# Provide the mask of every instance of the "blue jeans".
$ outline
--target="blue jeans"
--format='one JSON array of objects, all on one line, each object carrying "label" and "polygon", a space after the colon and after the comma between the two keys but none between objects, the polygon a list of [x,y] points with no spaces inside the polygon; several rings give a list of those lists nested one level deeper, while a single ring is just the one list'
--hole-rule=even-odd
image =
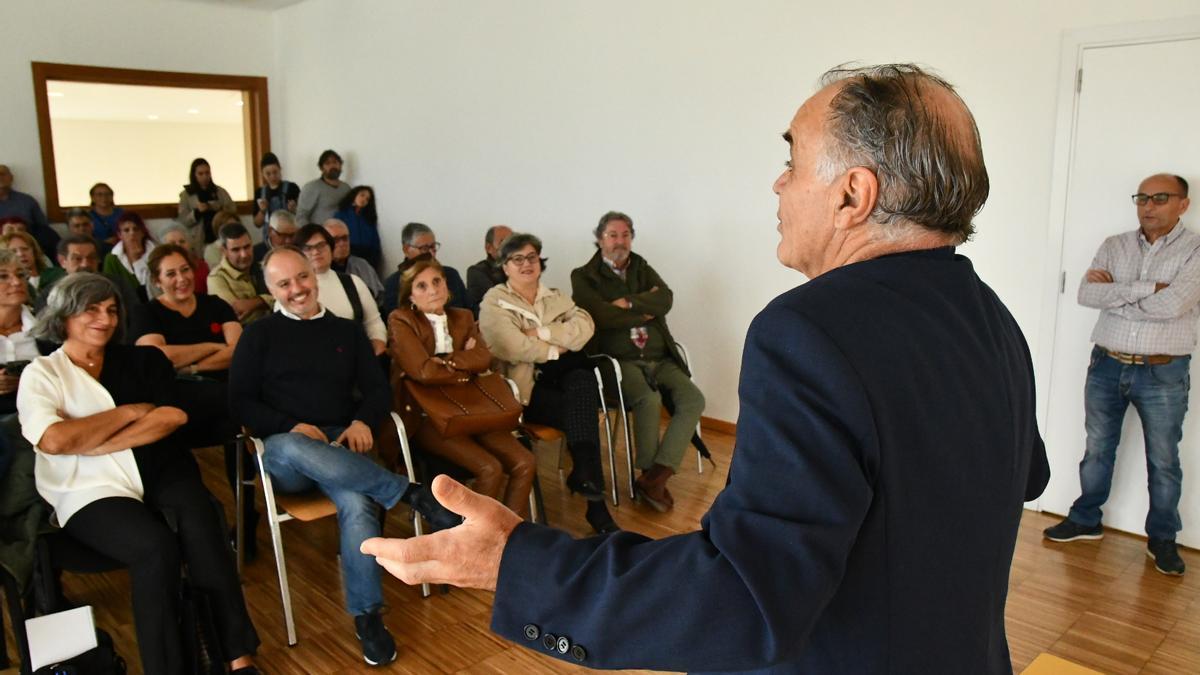
[{"label": "blue jeans", "polygon": [[1109,496],[1116,452],[1127,407],[1132,403],[1138,413],[1143,427],[1149,485],[1150,508],[1145,527],[1149,538],[1173,541],[1181,527],[1178,505],[1180,499],[1182,478],[1178,447],[1188,403],[1190,356],[1177,357],[1165,365],[1125,365],[1108,356],[1102,348],[1094,347],[1085,387],[1086,452],[1080,464],[1081,495],[1072,506],[1068,518],[1081,525],[1094,526],[1101,524],[1101,507]]},{"label": "blue jeans", "polygon": [[[364,540],[381,535],[380,509],[390,509],[398,503],[409,485],[407,477],[393,473],[376,464],[369,456],[348,449],[317,441],[298,433],[290,432],[272,435],[265,439],[264,463],[276,490],[285,493],[305,492],[317,487],[336,504],[340,537],[340,557],[348,613],[356,616],[379,609],[383,603],[380,568],[374,558],[361,553],[359,547]],[[334,439],[342,432],[342,428],[321,428],[328,438]]]}]

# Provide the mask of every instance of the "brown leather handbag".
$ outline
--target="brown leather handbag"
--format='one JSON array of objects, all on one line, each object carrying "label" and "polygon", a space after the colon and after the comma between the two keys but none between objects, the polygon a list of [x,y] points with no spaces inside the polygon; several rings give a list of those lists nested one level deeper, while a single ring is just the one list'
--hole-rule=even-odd
[{"label": "brown leather handbag", "polygon": [[448,438],[497,431],[508,431],[516,428],[523,408],[514,395],[508,383],[497,372],[472,377],[469,382],[443,385],[425,384],[406,378],[403,384],[413,399],[421,408],[442,436]]}]

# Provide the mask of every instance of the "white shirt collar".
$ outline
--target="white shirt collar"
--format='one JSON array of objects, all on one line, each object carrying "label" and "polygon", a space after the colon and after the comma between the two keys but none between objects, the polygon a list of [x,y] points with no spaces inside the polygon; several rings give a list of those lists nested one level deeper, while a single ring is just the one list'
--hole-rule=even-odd
[{"label": "white shirt collar", "polygon": [[[290,319],[298,321],[304,321],[306,320],[284,308],[282,302],[276,302],[275,304],[277,312]],[[325,308],[322,305],[318,312],[307,320],[312,320],[319,319],[325,316],[326,312]]]}]

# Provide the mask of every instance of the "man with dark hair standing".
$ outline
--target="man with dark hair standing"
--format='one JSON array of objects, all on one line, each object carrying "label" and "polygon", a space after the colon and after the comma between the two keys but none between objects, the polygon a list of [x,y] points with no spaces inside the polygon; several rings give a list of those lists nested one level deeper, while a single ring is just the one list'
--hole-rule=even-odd
[{"label": "man with dark hair standing", "polygon": [[245,326],[269,314],[273,306],[273,298],[266,288],[260,264],[254,261],[252,240],[249,233],[241,223],[235,222],[223,226],[218,233],[222,256],[220,261],[208,275],[207,282],[209,293],[227,302],[233,309],[240,323]]},{"label": "man with dark hair standing", "polygon": [[434,496],[467,519],[463,526],[412,541],[371,540],[363,548],[405,582],[438,581],[496,590],[491,629],[520,644],[595,668],[826,673],[1010,673],[1004,618],[1009,569],[1024,501],[1040,494],[1049,476],[1044,449],[1036,426],[1033,369],[1025,341],[1013,317],[954,247],[968,238],[989,190],[979,136],[970,112],[948,83],[910,64],[830,71],[821,90],[800,107],[786,133],[791,161],[773,186],[779,198],[779,260],[811,280],[773,300],[750,325],[743,356],[737,436],[729,482],[695,532],[656,541],[628,532],[585,540],[520,520],[502,507],[441,475],[434,483]]},{"label": "man with dark hair standing", "polygon": [[476,316],[483,297],[493,286],[506,282],[506,275],[498,264],[497,257],[500,247],[504,240],[513,233],[512,229],[505,225],[495,225],[488,228],[485,234],[485,258],[469,267],[467,272],[466,281],[467,293],[469,301],[476,309]]},{"label": "man with dark hair standing", "polygon": [[1079,304],[1102,310],[1092,334],[1093,347],[1085,388],[1086,452],[1080,464],[1081,495],[1074,503],[1066,519],[1044,531],[1045,538],[1059,542],[1102,539],[1101,509],[1109,494],[1117,448],[1127,408],[1133,403],[1143,425],[1149,485],[1150,508],[1145,525],[1149,540],[1147,551],[1160,573],[1181,576],[1186,568],[1174,542],[1181,525],[1178,507],[1183,479],[1178,450],[1188,403],[1190,356],[1197,344],[1197,321],[1200,317],[1200,236],[1184,227],[1179,220],[1189,207],[1188,184],[1182,177],[1159,173],[1143,180],[1133,198],[1141,228],[1105,239],[1077,291]]},{"label": "man with dark hair standing", "polygon": [[[624,213],[611,211],[603,215],[593,233],[596,238],[597,251],[589,262],[571,272],[573,300],[593,317],[597,329],[586,351],[610,355],[619,361],[623,398],[634,414],[637,468],[642,471],[635,484],[636,495],[643,503],[660,512],[671,510],[675,503],[666,483],[677,471],[704,409],[704,396],[692,381],[688,367],[667,325],[666,316],[673,304],[673,291],[643,257],[631,251],[634,238],[633,220]],[[673,411],[666,432],[659,439],[660,419],[664,397],[670,397]]]},{"label": "man with dark hair standing", "polygon": [[321,172],[321,176],[305,184],[300,193],[296,211],[296,222],[299,227],[312,223],[321,224],[335,214],[342,199],[349,193],[351,186],[340,180],[343,166],[342,158],[335,150],[327,149],[321,153],[317,164]]}]

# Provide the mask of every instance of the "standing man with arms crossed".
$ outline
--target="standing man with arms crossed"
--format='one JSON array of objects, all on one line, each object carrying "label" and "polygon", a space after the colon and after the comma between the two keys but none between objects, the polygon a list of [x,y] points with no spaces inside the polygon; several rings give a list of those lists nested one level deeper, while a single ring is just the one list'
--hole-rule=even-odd
[{"label": "standing man with arms crossed", "polygon": [[1107,502],[1124,415],[1132,402],[1142,422],[1147,460],[1150,506],[1145,525],[1149,539],[1147,553],[1162,574],[1182,575],[1186,568],[1174,542],[1181,525],[1178,507],[1183,479],[1178,452],[1190,386],[1190,355],[1197,343],[1197,320],[1200,316],[1200,235],[1184,228],[1179,217],[1189,209],[1188,184],[1181,176],[1158,174],[1144,179],[1133,198],[1141,228],[1105,239],[1077,292],[1079,304],[1102,310],[1092,334],[1093,347],[1085,388],[1086,452],[1080,464],[1081,495],[1073,504],[1066,520],[1044,531],[1045,538],[1060,542],[1103,538],[1101,505]]},{"label": "standing man with arms crossed", "polygon": [[[638,499],[660,513],[672,509],[675,501],[665,484],[677,471],[703,411],[704,396],[691,380],[687,366],[664,320],[673,303],[673,292],[644,258],[632,251],[634,232],[631,217],[613,210],[602,216],[595,231],[597,251],[589,262],[571,272],[573,300],[593,317],[597,330],[586,351],[618,358],[624,399],[634,412],[637,467],[642,472],[634,485]],[[659,435],[661,409],[664,395],[671,397],[675,407],[661,442]]]},{"label": "standing man with arms crossed", "polygon": [[812,280],[772,300],[749,327],[743,358],[737,438],[728,483],[696,531],[656,541],[628,532],[583,540],[531,523],[442,475],[433,483],[435,497],[467,520],[460,527],[415,540],[370,540],[362,548],[407,583],[429,581],[496,590],[491,628],[519,644],[592,667],[790,673],[1011,673],[1004,618],[1009,571],[1024,501],[1039,496],[1049,478],[1045,453],[1036,425],[1033,368],[1024,337],[1009,311],[954,247],[967,239],[990,189],[979,136],[970,112],[948,83],[910,64],[829,71],[820,90],[799,109],[786,133],[791,159],[773,186],[779,198],[779,260]]}]

